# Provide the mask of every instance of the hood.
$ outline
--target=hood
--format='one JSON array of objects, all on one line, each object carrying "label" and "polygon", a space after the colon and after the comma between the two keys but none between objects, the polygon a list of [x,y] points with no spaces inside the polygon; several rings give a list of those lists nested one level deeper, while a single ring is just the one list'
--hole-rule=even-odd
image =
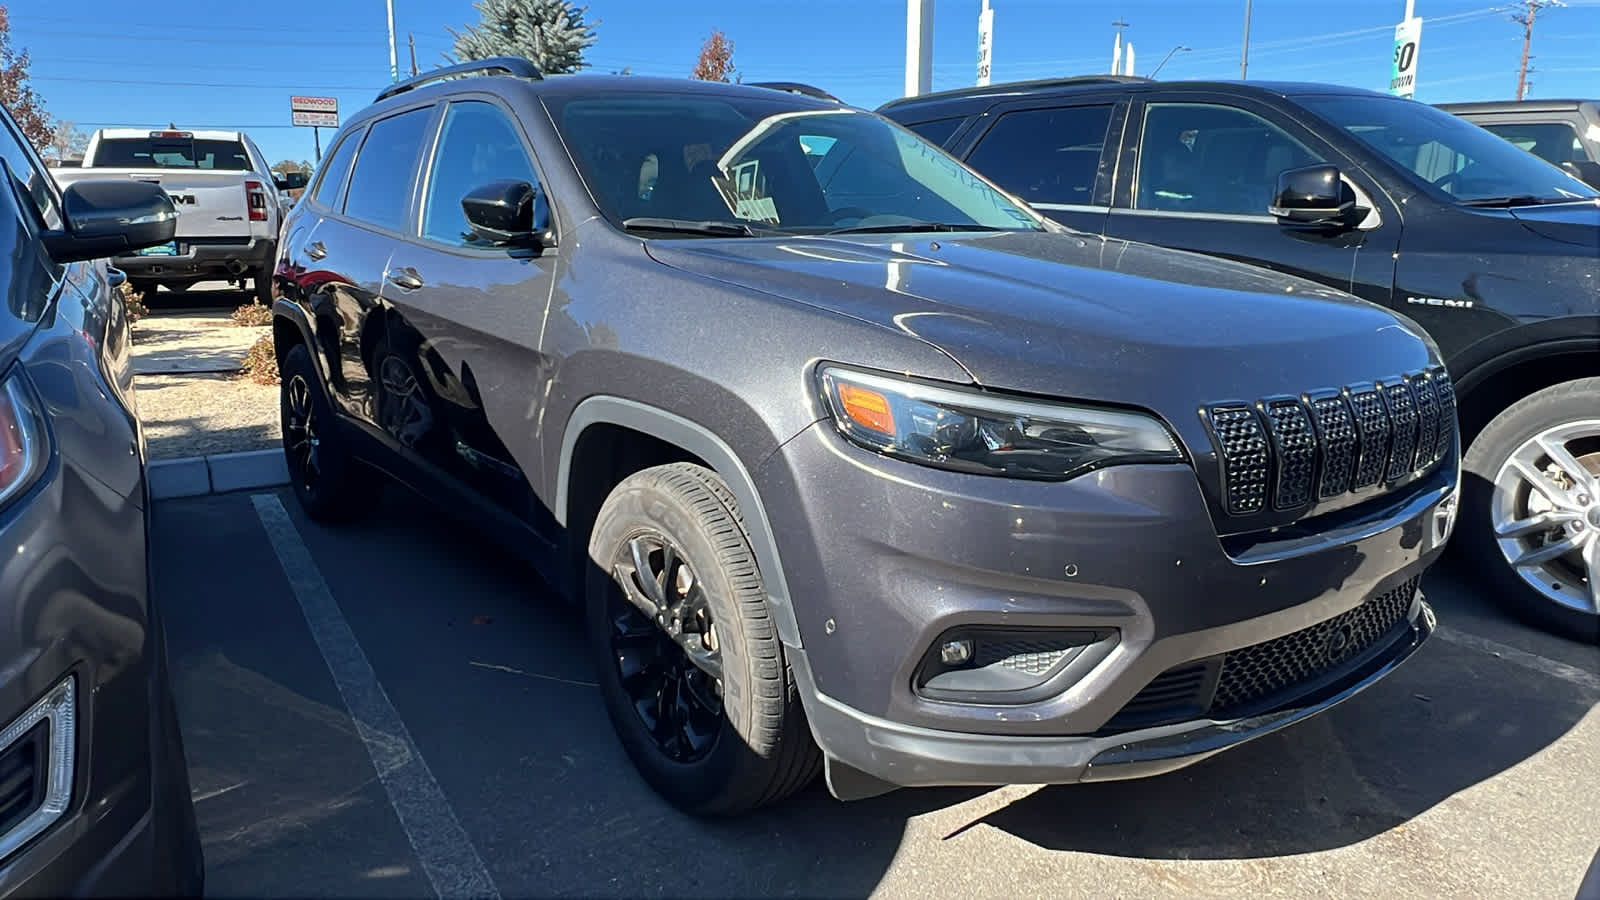
[{"label": "hood", "polygon": [[1543,237],[1584,247],[1600,256],[1600,200],[1538,206],[1512,207],[1509,211],[1524,227]]},{"label": "hood", "polygon": [[876,235],[778,239],[681,240],[649,242],[649,253],[668,265],[872,322],[926,341],[952,356],[982,386],[1047,396],[1124,403],[1191,419],[1197,404],[1305,391],[1390,376],[1435,364],[1417,326],[1381,308],[1307,280],[1206,256],[1096,237],[1042,233],[996,233],[977,235],[922,235],[898,240]]}]

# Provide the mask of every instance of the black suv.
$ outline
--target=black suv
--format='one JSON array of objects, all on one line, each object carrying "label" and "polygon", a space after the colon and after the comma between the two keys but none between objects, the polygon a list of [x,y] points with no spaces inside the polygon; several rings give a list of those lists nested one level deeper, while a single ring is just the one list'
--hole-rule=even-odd
[{"label": "black suv", "polygon": [[[281,242],[274,334],[282,372],[282,434],[295,492],[311,516],[334,519],[371,510],[379,471],[416,487],[536,563],[560,591],[582,602],[602,696],[626,751],[653,787],[688,811],[729,813],[772,802],[807,784],[823,761],[835,796],[861,798],[896,786],[1058,782],[1143,776],[1173,769],[1318,713],[1387,675],[1420,645],[1434,625],[1417,585],[1453,527],[1459,454],[1450,381],[1420,328],[1376,306],[1305,280],[1191,254],[1066,234],[911,132],[876,115],[802,92],[683,80],[539,74],[524,60],[498,59],[449,68],[392,87],[345,125]],[[829,190],[812,166],[851,173]]]},{"label": "black suv", "polygon": [[1600,100],[1534,100],[1440,104],[1439,108],[1474,123],[1548,162],[1565,168],[1594,187],[1600,188]]},{"label": "black suv", "polygon": [[1158,82],[1140,78],[1095,76],[968,89],[892,101],[879,111],[936,142],[1019,198],[1081,233],[1153,243],[1243,261],[1311,279],[1402,311],[1425,327],[1440,344],[1456,386],[1466,450],[1461,550],[1480,567],[1493,593],[1529,619],[1582,640],[1600,640],[1600,202],[1595,189],[1482,129],[1430,106],[1357,89],[1313,84]]}]

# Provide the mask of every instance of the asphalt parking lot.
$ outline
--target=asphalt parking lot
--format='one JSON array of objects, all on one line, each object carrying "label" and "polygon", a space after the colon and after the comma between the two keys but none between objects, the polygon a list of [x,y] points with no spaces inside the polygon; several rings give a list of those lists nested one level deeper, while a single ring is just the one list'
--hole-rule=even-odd
[{"label": "asphalt parking lot", "polygon": [[665,897],[1106,897],[1285,896],[1571,898],[1600,841],[1595,798],[1600,796],[1600,653],[1511,623],[1447,574],[1425,583],[1443,625],[1436,638],[1392,678],[1327,715],[1172,775],[1136,783],[907,792],[841,805],[819,783],[784,806],[738,822],[704,823],[683,817],[658,800],[626,762],[597,698],[575,615],[554,603],[533,573],[489,549],[427,504],[395,488],[372,519],[333,530],[304,519],[288,491],[214,496],[159,503],[154,512],[154,578],[165,612],[212,896],[431,896],[435,890],[505,896]]}]

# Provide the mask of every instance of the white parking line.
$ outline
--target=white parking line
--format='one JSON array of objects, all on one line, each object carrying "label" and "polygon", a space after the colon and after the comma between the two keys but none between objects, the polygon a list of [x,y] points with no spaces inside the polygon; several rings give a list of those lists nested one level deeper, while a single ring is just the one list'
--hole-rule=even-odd
[{"label": "white parking line", "polygon": [[1448,627],[1439,627],[1434,634],[1442,640],[1466,648],[1488,653],[1525,668],[1569,682],[1591,693],[1600,694],[1600,676],[1580,668]]},{"label": "white parking line", "polygon": [[[254,506],[318,646],[391,803],[437,897],[499,898],[499,892],[482,860],[394,708],[284,507],[274,494],[251,495]],[[378,737],[385,734],[397,737],[408,751],[400,762]]]}]

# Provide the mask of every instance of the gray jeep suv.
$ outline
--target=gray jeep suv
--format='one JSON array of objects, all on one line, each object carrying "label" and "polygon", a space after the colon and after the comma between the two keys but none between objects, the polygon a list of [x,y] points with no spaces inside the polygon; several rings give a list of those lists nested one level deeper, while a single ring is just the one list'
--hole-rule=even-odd
[{"label": "gray jeep suv", "polygon": [[[392,87],[347,123],[285,230],[275,283],[284,444],[296,494],[310,515],[329,520],[369,511],[384,475],[413,486],[539,565],[559,591],[582,602],[605,703],[628,755],[657,791],[694,814],[735,813],[786,797],[824,769],[833,795],[849,800],[904,786],[1062,782],[1135,777],[1171,770],[1316,714],[1381,679],[1415,651],[1434,626],[1417,584],[1453,527],[1459,459],[1451,384],[1434,347],[1409,320],[1311,282],[1183,252],[1081,235],[1049,223],[932,145],[878,115],[800,93],[697,81],[575,75],[542,78],[524,59],[493,59],[441,70]],[[820,158],[836,174],[824,186],[812,167]]]}]

